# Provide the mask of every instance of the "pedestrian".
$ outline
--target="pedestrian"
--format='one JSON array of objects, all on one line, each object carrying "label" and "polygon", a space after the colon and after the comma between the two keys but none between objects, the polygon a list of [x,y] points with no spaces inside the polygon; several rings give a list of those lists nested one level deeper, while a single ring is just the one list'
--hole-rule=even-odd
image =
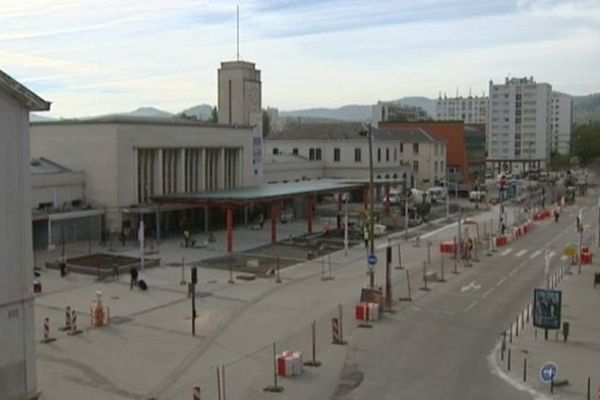
[{"label": "pedestrian", "polygon": [[59,263],[60,273],[61,277],[65,277],[67,273],[66,270],[66,260],[64,254],[60,256]]},{"label": "pedestrian", "polygon": [[554,219],[557,224],[559,220],[559,214],[560,216],[558,209],[555,208],[554,211]]},{"label": "pedestrian", "polygon": [[502,222],[501,225],[501,234],[503,235],[505,234],[506,226],[504,222]]},{"label": "pedestrian", "polygon": [[370,234],[369,236],[369,231],[367,225],[363,226],[363,236],[365,247],[365,249],[368,249]]},{"label": "pedestrian", "polygon": [[259,218],[259,223],[260,229],[263,229],[264,223],[264,214],[262,213],[260,213]]},{"label": "pedestrian", "polygon": [[130,290],[132,290],[135,284],[136,286],[138,279],[138,272],[137,268],[133,267],[131,267],[130,270],[130,275],[131,279],[130,284]]}]

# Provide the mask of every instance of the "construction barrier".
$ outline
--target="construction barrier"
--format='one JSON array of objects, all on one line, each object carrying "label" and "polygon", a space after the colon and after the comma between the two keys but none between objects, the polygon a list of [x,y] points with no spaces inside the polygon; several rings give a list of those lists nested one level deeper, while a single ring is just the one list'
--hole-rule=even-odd
[{"label": "construction barrier", "polygon": [[194,386],[193,391],[193,400],[201,400],[201,387],[199,386]]},{"label": "construction barrier", "polygon": [[278,355],[276,360],[277,366],[277,375],[284,377],[291,377],[301,375],[303,372],[303,356],[301,352],[284,351]]},{"label": "construction barrier", "polygon": [[332,318],[332,343],[335,344],[342,344],[342,339],[340,333],[339,319],[337,318]]},{"label": "construction barrier", "polygon": [[365,321],[363,322],[369,321],[369,310],[368,303],[361,303],[357,305],[356,304],[355,313],[355,317],[357,321]]},{"label": "construction barrier", "polygon": [[64,331],[70,331],[71,329],[71,307],[69,306],[67,306],[65,310],[65,324],[63,327],[59,328],[59,330]]},{"label": "construction barrier", "polygon": [[455,250],[454,241],[445,241],[440,244],[440,252],[446,254],[454,254]]},{"label": "construction barrier", "polygon": [[98,327],[109,324],[110,320],[110,310],[108,306],[104,306],[102,299],[102,291],[96,291],[96,299],[93,304],[90,310],[91,326]]},{"label": "construction barrier", "polygon": [[44,317],[43,329],[43,333],[44,339],[40,342],[44,343],[48,343],[52,342],[56,340],[55,338],[50,337],[50,321],[48,317]]},{"label": "construction barrier", "polygon": [[76,335],[82,333],[82,331],[77,329],[77,317],[76,312],[77,311],[73,310],[71,312],[71,320],[70,322],[71,326],[71,330],[67,333],[70,335]]},{"label": "construction barrier", "polygon": [[592,254],[590,251],[589,247],[585,246],[583,248],[582,246],[581,259],[581,263],[585,265],[591,264],[592,262]]},{"label": "construction barrier", "polygon": [[501,235],[496,237],[496,246],[499,247],[506,246],[508,243],[508,237],[505,235]]}]

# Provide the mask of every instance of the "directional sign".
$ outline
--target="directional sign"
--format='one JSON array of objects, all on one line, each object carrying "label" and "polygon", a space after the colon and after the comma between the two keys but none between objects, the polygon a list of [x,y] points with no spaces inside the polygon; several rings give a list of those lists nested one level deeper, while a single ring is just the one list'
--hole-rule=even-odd
[{"label": "directional sign", "polygon": [[539,374],[540,380],[544,383],[550,383],[555,376],[556,376],[558,368],[556,363],[549,361],[551,362],[546,362],[541,368]]},{"label": "directional sign", "polygon": [[374,254],[370,254],[367,259],[368,263],[371,267],[374,267],[377,263],[378,259],[377,258]]}]

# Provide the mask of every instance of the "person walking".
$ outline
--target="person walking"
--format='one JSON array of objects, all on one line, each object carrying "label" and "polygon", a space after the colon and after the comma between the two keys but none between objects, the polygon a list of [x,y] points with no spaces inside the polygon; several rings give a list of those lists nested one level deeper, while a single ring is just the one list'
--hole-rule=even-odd
[{"label": "person walking", "polygon": [[60,273],[61,277],[65,277],[67,273],[66,270],[66,259],[64,255],[64,254],[60,256],[59,263]]},{"label": "person walking", "polygon": [[369,234],[369,230],[366,224],[363,228],[363,237],[366,251],[367,250],[368,250],[370,236]]},{"label": "person walking", "polygon": [[259,223],[260,229],[263,229],[264,223],[264,214],[262,213],[260,213],[259,218]]},{"label": "person walking", "polygon": [[133,290],[134,285],[136,285],[138,280],[138,272],[137,268],[133,267],[131,267],[130,270],[130,275],[131,279],[130,284],[130,290]]}]

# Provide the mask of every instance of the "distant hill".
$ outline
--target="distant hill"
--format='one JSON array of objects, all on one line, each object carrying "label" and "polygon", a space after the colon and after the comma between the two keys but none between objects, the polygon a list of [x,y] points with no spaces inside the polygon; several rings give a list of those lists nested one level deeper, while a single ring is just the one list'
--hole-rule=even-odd
[{"label": "distant hill", "polygon": [[576,124],[585,124],[589,122],[600,122],[600,93],[597,93],[584,96],[573,96],[573,122]]},{"label": "distant hill", "polygon": [[[333,121],[337,120],[346,121],[365,121],[372,118],[372,105],[347,105],[337,108],[314,108],[298,110],[284,111],[279,112],[280,117],[286,119],[305,118],[312,121]],[[414,106],[423,108],[432,117],[435,115],[436,101],[425,97],[404,97],[390,102],[401,104],[407,106]]]},{"label": "distant hill", "polygon": [[137,117],[142,117],[163,118],[170,118],[174,115],[172,113],[158,109],[154,107],[141,107],[131,112],[122,113],[118,113],[115,115],[121,115]]},{"label": "distant hill", "polygon": [[195,117],[200,120],[206,120],[210,119],[212,114],[213,106],[206,104],[202,104],[200,105],[194,106],[184,110],[181,113],[187,116]]},{"label": "distant hill", "polygon": [[30,122],[44,122],[57,120],[55,118],[47,117],[35,113],[31,113],[30,116]]}]

